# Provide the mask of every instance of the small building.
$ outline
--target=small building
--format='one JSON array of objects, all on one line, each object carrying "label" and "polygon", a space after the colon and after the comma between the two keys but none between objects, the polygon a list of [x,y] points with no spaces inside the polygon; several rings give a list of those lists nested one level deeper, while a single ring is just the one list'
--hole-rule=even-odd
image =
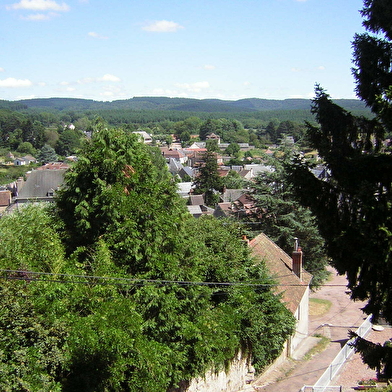
[{"label": "small building", "polygon": [[206,140],[217,140],[219,146],[220,142],[220,136],[214,133],[212,133],[207,135],[206,136]]},{"label": "small building", "polygon": [[181,183],[177,183],[177,193],[183,198],[188,198],[192,191],[194,187],[193,184],[193,182],[179,182]]},{"label": "small building", "polygon": [[295,332],[289,340],[288,339],[285,355],[289,357],[302,341],[308,336],[309,310],[309,303],[310,283],[312,279],[312,275],[305,271],[302,264],[302,250],[296,245],[291,257],[279,247],[264,234],[260,234],[248,243],[256,260],[263,260],[272,277],[276,280],[278,284],[276,292],[282,295],[282,300],[287,308],[294,316],[296,320],[296,327]]},{"label": "small building", "polygon": [[23,165],[30,165],[31,163],[35,163],[37,162],[36,158],[30,155],[26,155],[26,156],[19,158],[15,158],[14,163],[14,165],[18,166]]},{"label": "small building", "polygon": [[6,210],[10,205],[12,200],[12,196],[11,191],[7,190],[0,190],[0,214]]},{"label": "small building", "polygon": [[56,191],[60,188],[64,181],[64,177],[66,170],[62,169],[54,169],[50,170],[34,170],[30,173],[15,199],[15,203],[23,203],[33,201],[33,202],[48,201],[53,201]]},{"label": "small building", "polygon": [[150,144],[152,143],[152,139],[151,135],[144,131],[134,131],[136,132],[131,132],[138,135],[141,141],[146,144]]},{"label": "small building", "polygon": [[169,163],[169,159],[173,159],[183,164],[187,162],[188,158],[181,150],[174,148],[161,147],[160,150],[163,156],[166,160]]},{"label": "small building", "polygon": [[179,170],[178,175],[183,181],[186,177],[187,178],[193,179],[195,175],[194,170],[194,169],[189,166],[184,166],[186,167],[182,167],[180,171]]},{"label": "small building", "polygon": [[216,205],[213,215],[216,218],[227,218],[233,215],[232,207],[232,203],[230,202],[221,202]]}]

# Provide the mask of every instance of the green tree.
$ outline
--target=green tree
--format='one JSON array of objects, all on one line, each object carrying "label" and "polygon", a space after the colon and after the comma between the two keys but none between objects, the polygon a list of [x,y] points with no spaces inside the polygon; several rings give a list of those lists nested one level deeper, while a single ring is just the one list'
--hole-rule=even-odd
[{"label": "green tree", "polygon": [[35,299],[40,294],[33,289],[30,284],[22,280],[2,280],[0,287],[2,298],[0,302],[0,329],[2,338],[0,340],[0,390],[12,392],[27,391],[46,391],[61,392],[62,367],[65,362],[66,352],[64,345],[67,332],[63,324],[59,321],[53,322],[35,309],[36,305]]},{"label": "green tree", "polygon": [[[280,352],[286,339],[293,332],[294,318],[269,288],[275,284],[269,277],[262,261],[256,266],[242,237],[242,229],[232,222],[215,220],[211,215],[197,220],[188,214],[182,201],[175,193],[175,183],[156,166],[163,166],[160,153],[139,142],[136,136],[122,130],[114,130],[98,127],[82,149],[79,162],[68,172],[65,186],[55,205],[45,207],[32,205],[0,219],[0,267],[20,271],[3,276],[9,280],[0,282],[0,291],[3,295],[0,310],[0,389],[14,391],[28,390],[93,392],[98,391],[160,392],[178,387],[180,383],[205,374],[207,370],[224,370],[241,348],[250,353],[255,367],[260,370],[273,361]],[[66,241],[68,257],[64,256],[65,250],[61,238]]]},{"label": "green tree", "polygon": [[81,146],[81,141],[83,134],[79,131],[70,129],[66,129],[60,135],[55,147],[56,151],[59,155],[66,156],[76,153]]},{"label": "green tree", "polygon": [[195,194],[204,194],[205,201],[206,205],[210,206],[214,206],[218,202],[219,198],[218,192],[222,190],[223,184],[222,179],[219,175],[218,170],[218,166],[216,154],[212,151],[207,151],[203,157],[203,163],[199,170],[194,182],[195,188]]},{"label": "green tree", "polygon": [[38,161],[42,163],[56,162],[58,159],[58,157],[54,149],[50,145],[46,144],[41,148],[41,149],[39,154],[37,158]]},{"label": "green tree", "polygon": [[0,389],[6,391],[25,391],[30,390],[61,391],[60,382],[67,354],[64,345],[68,330],[66,324],[61,319],[42,312],[39,305],[42,300],[42,293],[46,293],[53,301],[54,285],[48,286],[43,281],[48,275],[37,276],[31,272],[57,275],[65,270],[64,249],[48,208],[35,205],[29,205],[19,210],[4,216],[0,220],[0,267],[3,271],[0,286],[1,297],[0,306],[0,332],[2,337],[0,341]]},{"label": "green tree", "polygon": [[29,154],[34,156],[36,154],[36,150],[32,145],[30,142],[24,142],[20,143],[17,149],[17,152],[20,153],[25,154]]},{"label": "green tree", "polygon": [[208,119],[201,124],[199,130],[199,134],[200,140],[206,140],[207,135],[212,133],[219,134],[221,130],[222,125],[220,121],[216,119]]},{"label": "green tree", "polygon": [[24,142],[30,142],[34,148],[40,149],[44,144],[45,138],[45,130],[42,124],[38,121],[33,121],[29,118],[22,122],[21,126],[22,132],[22,138]]},{"label": "green tree", "polygon": [[230,189],[243,189],[250,185],[249,181],[246,180],[242,177],[240,175],[237,171],[233,170],[230,170],[226,177],[223,178],[223,181],[225,188]]},{"label": "green tree", "polygon": [[11,214],[3,216],[0,220],[0,241],[2,245],[0,248],[0,265],[2,269],[20,269],[35,270],[43,272],[59,273],[64,266],[64,249],[59,236],[55,229],[51,216],[47,208],[43,206],[28,205],[21,209],[16,211]]},{"label": "green tree", "polygon": [[364,19],[363,24],[368,32],[355,35],[353,44],[354,52],[354,66],[353,73],[355,78],[357,95],[369,106],[380,121],[383,127],[387,132],[391,132],[392,126],[392,119],[391,100],[392,94],[391,85],[392,69],[391,71],[392,57],[392,28],[391,24],[392,8],[388,1],[384,0],[364,0],[364,7],[361,12]]},{"label": "green tree", "polygon": [[293,249],[294,238],[298,238],[305,255],[304,258],[304,268],[313,275],[312,284],[315,288],[319,285],[327,278],[328,274],[326,270],[327,258],[324,247],[324,241],[318,230],[317,224],[309,208],[301,206],[295,197],[293,186],[287,180],[286,164],[289,162],[292,155],[291,151],[287,149],[280,150],[279,158],[271,158],[269,163],[273,170],[272,172],[266,172],[262,173],[257,176],[252,195],[256,202],[257,210],[254,215],[253,219],[259,224],[256,226],[251,224],[250,229],[254,228],[266,234],[284,250],[290,255]]},{"label": "green tree", "polygon": [[372,313],[376,320],[381,314],[392,323],[392,289],[391,260],[392,217],[391,202],[392,176],[392,155],[383,152],[383,141],[385,133],[391,129],[390,90],[392,52],[391,51],[392,26],[390,22],[392,3],[382,0],[365,0],[362,14],[365,18],[364,25],[369,31],[378,35],[366,33],[356,36],[354,42],[354,75],[356,79],[358,96],[372,108],[375,118],[371,120],[355,116],[333,103],[329,96],[321,88],[317,88],[312,110],[320,126],[308,126],[308,136],[313,148],[317,148],[321,157],[325,160],[330,176],[326,181],[317,180],[309,171],[306,163],[299,159],[293,163],[291,179],[303,204],[311,208],[318,220],[321,233],[325,239],[328,253],[339,273],[347,275],[352,299],[369,300],[363,310],[368,314]]},{"label": "green tree", "polygon": [[278,132],[279,120],[277,119],[272,119],[268,124],[265,130],[266,133],[269,137],[272,143],[277,143],[279,137]]},{"label": "green tree", "polygon": [[186,141],[190,140],[190,135],[193,134],[198,134],[200,125],[203,122],[197,117],[193,116],[186,119],[185,120],[176,122],[173,127],[175,132],[180,139],[182,141]]},{"label": "green tree", "polygon": [[219,152],[219,148],[218,141],[217,139],[209,139],[207,140],[206,141],[206,147],[208,151],[213,152]]},{"label": "green tree", "polygon": [[141,273],[145,271],[153,271],[162,252],[170,255],[176,247],[178,225],[181,220],[181,214],[185,213],[185,206],[176,193],[175,185],[168,175],[164,176],[162,169],[165,165],[158,149],[152,149],[139,141],[136,135],[128,133],[120,129],[111,129],[100,127],[94,131],[91,141],[87,139],[79,155],[79,160],[66,175],[64,189],[58,194],[57,203],[60,217],[64,221],[68,250],[72,252],[79,246],[89,246],[95,243],[99,238],[103,238],[109,245],[116,262],[127,267],[134,273]]},{"label": "green tree", "polygon": [[240,151],[240,147],[238,143],[230,143],[228,147],[225,149],[225,153],[229,155],[230,156],[237,157],[238,159],[238,155]]}]

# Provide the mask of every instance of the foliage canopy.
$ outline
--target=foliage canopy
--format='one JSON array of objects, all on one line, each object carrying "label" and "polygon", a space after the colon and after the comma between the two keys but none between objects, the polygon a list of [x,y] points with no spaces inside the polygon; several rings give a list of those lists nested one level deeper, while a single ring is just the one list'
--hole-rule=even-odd
[{"label": "foliage canopy", "polygon": [[[83,146],[79,161],[66,176],[66,184],[53,208],[25,207],[17,213],[3,217],[0,221],[0,239],[5,246],[0,250],[0,268],[5,274],[0,282],[0,289],[6,298],[0,305],[0,370],[0,389],[8,390],[77,391],[131,391],[162,392],[178,386],[211,369],[224,369],[240,349],[251,354],[256,369],[264,368],[279,354],[284,342],[295,326],[293,317],[270,289],[272,283],[262,263],[255,265],[241,237],[241,231],[237,225],[209,217],[194,219],[187,213],[183,202],[176,193],[175,185],[161,165],[160,155],[123,130],[98,126],[91,139]],[[19,232],[25,246],[20,246],[10,235],[11,229]],[[22,269],[14,277],[3,270]],[[8,385],[18,377],[14,390]],[[11,311],[16,315],[11,323]]]}]

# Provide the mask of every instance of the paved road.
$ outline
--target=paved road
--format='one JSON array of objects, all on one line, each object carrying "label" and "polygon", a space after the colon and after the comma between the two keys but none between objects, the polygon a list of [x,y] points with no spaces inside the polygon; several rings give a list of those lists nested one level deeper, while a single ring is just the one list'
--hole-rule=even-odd
[{"label": "paved road", "polygon": [[326,369],[346,342],[348,338],[348,329],[356,330],[362,323],[366,317],[360,309],[364,306],[364,302],[355,302],[349,299],[349,295],[346,292],[346,278],[343,276],[338,276],[335,271],[331,269],[333,275],[331,280],[323,287],[314,293],[311,293],[311,298],[317,298],[329,300],[332,304],[329,312],[321,316],[311,316],[309,326],[309,335],[322,334],[331,338],[331,341],[328,345],[325,350],[315,355],[310,360],[286,360],[284,364],[267,377],[263,376],[256,380],[252,385],[256,391],[275,392],[297,392],[301,389],[303,385],[312,385],[316,382]]}]

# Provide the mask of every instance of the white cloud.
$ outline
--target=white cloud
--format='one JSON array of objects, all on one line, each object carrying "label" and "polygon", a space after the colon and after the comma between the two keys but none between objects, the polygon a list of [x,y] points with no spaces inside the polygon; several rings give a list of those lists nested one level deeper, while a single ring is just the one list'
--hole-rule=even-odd
[{"label": "white cloud", "polygon": [[106,91],[102,93],[99,94],[102,96],[108,97],[112,97],[114,96],[114,92],[110,91]]},{"label": "white cloud", "polygon": [[102,77],[97,79],[99,80],[97,81],[101,81],[118,82],[122,80],[120,78],[110,74],[106,74]]},{"label": "white cloud", "polygon": [[88,35],[93,38],[102,39],[108,39],[108,37],[107,36],[103,36],[95,32],[89,32]]},{"label": "white cloud", "polygon": [[325,67],[323,66],[318,66],[317,69],[320,70],[325,70]]},{"label": "white cloud", "polygon": [[165,33],[166,32],[175,32],[179,30],[184,28],[184,27],[177,23],[172,21],[160,20],[162,21],[155,21],[148,24],[143,27],[143,30],[151,32]]},{"label": "white cloud", "polygon": [[88,77],[80,79],[76,82],[79,84],[87,84],[99,82],[118,82],[122,80],[118,77],[114,75],[110,74],[106,74],[101,77],[96,78]]},{"label": "white cloud", "polygon": [[66,81],[61,82],[59,84],[63,86],[68,86],[70,83]]},{"label": "white cloud", "polygon": [[35,95],[24,95],[20,96],[16,96],[15,99],[18,100],[33,99],[37,98],[37,96]]},{"label": "white cloud", "polygon": [[251,84],[251,82],[247,81],[246,81],[242,84],[245,86],[250,86]]},{"label": "white cloud", "polygon": [[160,88],[153,88],[153,89],[147,92],[146,95],[163,96],[173,97],[177,97],[180,96],[181,93],[177,90],[166,89]]},{"label": "white cloud", "polygon": [[77,89],[73,87],[68,87],[67,86],[66,91],[71,92],[75,91]]},{"label": "white cloud", "polygon": [[177,87],[185,90],[189,92],[195,92],[197,93],[202,91],[203,90],[211,88],[209,82],[205,81],[201,81],[203,82],[187,83],[177,83],[176,86]]},{"label": "white cloud", "polygon": [[5,69],[1,67],[0,68],[0,72],[5,72]]},{"label": "white cloud", "polygon": [[303,70],[300,68],[295,67],[291,68],[291,71],[297,73],[297,72],[301,72]]},{"label": "white cloud", "polygon": [[0,87],[15,88],[24,87],[28,87],[32,86],[32,82],[30,80],[26,79],[22,80],[23,79],[8,78],[6,79],[0,80]]},{"label": "white cloud", "polygon": [[93,83],[98,79],[94,78],[89,78],[87,77],[85,78],[80,79],[76,82],[79,84],[86,84]]},{"label": "white cloud", "polygon": [[35,21],[49,20],[55,17],[59,16],[59,14],[52,12],[45,14],[31,14],[25,17],[21,17],[21,19]]},{"label": "white cloud", "polygon": [[44,11],[55,11],[64,12],[69,11],[70,7],[65,3],[60,4],[55,1],[51,0],[21,0],[20,2],[7,6],[7,9],[23,10]]},{"label": "white cloud", "polygon": [[207,65],[209,64],[205,65],[204,66],[203,68],[207,70],[214,70],[216,67],[213,65]]}]

